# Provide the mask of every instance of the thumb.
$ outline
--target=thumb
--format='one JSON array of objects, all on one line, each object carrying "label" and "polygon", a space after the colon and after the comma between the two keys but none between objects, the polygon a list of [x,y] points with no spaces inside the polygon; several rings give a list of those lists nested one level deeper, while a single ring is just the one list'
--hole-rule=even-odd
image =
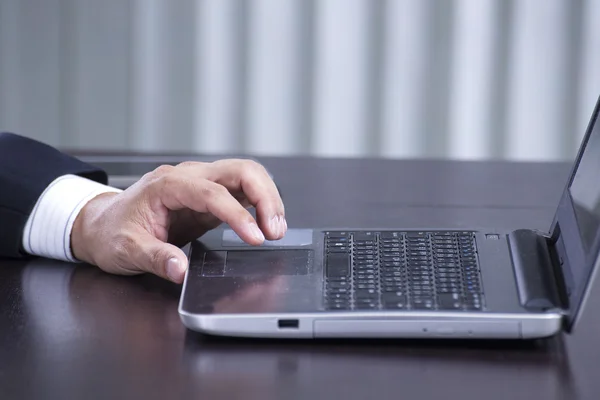
[{"label": "thumb", "polygon": [[137,265],[141,270],[152,273],[156,275],[176,283],[182,283],[188,266],[187,258],[184,252],[179,248],[171,244],[163,242],[159,240],[150,234],[146,234],[139,242],[140,246]]}]

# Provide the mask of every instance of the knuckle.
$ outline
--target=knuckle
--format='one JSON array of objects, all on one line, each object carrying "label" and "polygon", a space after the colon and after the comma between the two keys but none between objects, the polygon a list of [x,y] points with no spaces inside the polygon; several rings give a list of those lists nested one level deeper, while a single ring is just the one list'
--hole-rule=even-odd
[{"label": "knuckle", "polygon": [[175,185],[178,180],[178,177],[173,173],[167,173],[169,174],[164,174],[160,175],[156,178],[155,183],[159,190],[168,190],[173,186]]},{"label": "knuckle", "polygon": [[266,172],[266,170],[264,166],[260,163],[254,160],[246,160],[244,164],[247,169],[256,172]]},{"label": "knuckle", "polygon": [[182,168],[197,167],[202,164],[202,163],[191,161],[185,161],[178,164],[177,165],[178,168]]},{"label": "knuckle", "polygon": [[244,160],[239,163],[239,167],[240,175],[249,178],[254,178],[266,175],[266,170],[264,166],[256,161],[252,160]]},{"label": "knuckle", "polygon": [[268,175],[265,167],[257,161],[248,159],[236,158],[224,159],[213,162],[212,165],[215,169],[229,172],[231,179],[235,181],[243,177],[248,177],[248,178]]},{"label": "knuckle", "polygon": [[146,183],[150,181],[154,178],[154,171],[150,172],[148,172],[142,175],[142,176],[139,180],[140,183]]},{"label": "knuckle", "polygon": [[154,175],[159,176],[169,175],[174,169],[175,167],[171,165],[166,165],[166,164],[158,167],[153,171]]},{"label": "knuckle", "polygon": [[213,182],[207,182],[199,188],[202,197],[207,200],[211,200],[219,197],[224,195],[226,191],[225,187],[217,184],[208,184]]},{"label": "knuckle", "polygon": [[168,165],[161,165],[152,171],[146,174],[143,178],[146,184],[146,186],[157,187],[161,189],[170,184],[173,179],[173,171],[175,167]]}]

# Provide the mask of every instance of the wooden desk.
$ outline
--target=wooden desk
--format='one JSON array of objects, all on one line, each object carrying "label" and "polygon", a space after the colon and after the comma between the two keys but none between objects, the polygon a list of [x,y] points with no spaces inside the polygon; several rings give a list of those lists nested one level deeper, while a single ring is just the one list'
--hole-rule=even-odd
[{"label": "wooden desk", "polygon": [[[200,399],[361,399],[437,398],[452,399],[597,399],[600,392],[600,311],[600,292],[597,288],[575,334],[531,342],[417,341],[289,341],[247,340],[207,337],[185,330],[176,313],[181,288],[152,276],[125,277],[111,276],[86,265],[72,265],[40,259],[27,262],[0,261],[0,398],[53,398],[68,399],[91,398],[115,399],[119,398],[172,399],[187,396]],[[424,161],[287,159],[259,158],[274,175],[284,198],[290,227],[332,226],[431,227],[465,228],[491,226],[548,229],[570,165]]]}]

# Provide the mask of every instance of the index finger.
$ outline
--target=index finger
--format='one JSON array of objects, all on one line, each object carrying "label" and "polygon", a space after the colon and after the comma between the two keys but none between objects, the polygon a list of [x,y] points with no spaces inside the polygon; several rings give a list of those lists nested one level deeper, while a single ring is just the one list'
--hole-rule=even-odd
[{"label": "index finger", "polygon": [[199,174],[193,174],[191,170],[179,170],[161,175],[147,187],[149,197],[169,210],[189,209],[199,213],[210,213],[220,220],[230,225],[233,230],[247,243],[259,245],[264,241],[265,237],[252,216],[231,194],[225,187],[206,178]]},{"label": "index finger", "polygon": [[242,191],[250,203],[256,208],[257,220],[259,226],[267,239],[274,240],[282,238],[287,230],[287,223],[285,217],[285,208],[277,187],[265,168],[260,164],[251,160],[220,160],[211,164],[211,173],[209,179],[224,186],[231,191]]}]

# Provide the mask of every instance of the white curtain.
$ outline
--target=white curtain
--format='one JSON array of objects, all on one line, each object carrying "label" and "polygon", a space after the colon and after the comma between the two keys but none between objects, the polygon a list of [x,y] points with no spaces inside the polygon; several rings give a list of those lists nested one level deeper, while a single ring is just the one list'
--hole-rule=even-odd
[{"label": "white curtain", "polygon": [[555,160],[572,158],[600,92],[600,0],[234,0],[0,0],[0,130],[13,131],[67,148],[106,149],[285,155],[305,154],[331,156],[434,157],[469,159]]}]

